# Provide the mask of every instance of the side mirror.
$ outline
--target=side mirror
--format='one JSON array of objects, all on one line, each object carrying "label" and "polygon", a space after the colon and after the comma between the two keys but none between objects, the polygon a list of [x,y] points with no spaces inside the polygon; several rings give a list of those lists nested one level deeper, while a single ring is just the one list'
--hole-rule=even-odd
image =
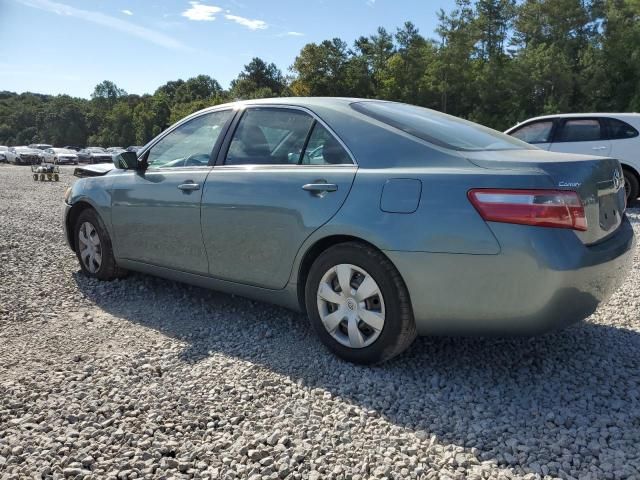
[{"label": "side mirror", "polygon": [[140,167],[140,163],[138,160],[137,154],[134,152],[125,151],[118,154],[113,157],[113,161],[116,167],[116,168],[128,170],[138,170]]}]

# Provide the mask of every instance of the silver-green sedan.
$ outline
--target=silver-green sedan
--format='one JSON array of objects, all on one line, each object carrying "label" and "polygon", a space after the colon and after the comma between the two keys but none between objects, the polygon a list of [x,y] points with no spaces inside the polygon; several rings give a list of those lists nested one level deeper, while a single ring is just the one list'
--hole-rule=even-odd
[{"label": "silver-green sedan", "polygon": [[259,299],[306,312],[322,343],[344,359],[361,363],[382,362],[404,351],[418,334],[501,334],[542,332],[584,319],[621,284],[630,266],[635,235],[625,215],[624,181],[619,161],[609,158],[549,153],[490,129],[431,110],[393,102],[339,98],[286,98],[231,103],[199,111],[174,125],[136,153],[126,151],[115,158],[115,164],[77,168],[79,179],[66,194],[65,226],[68,240],[85,274],[107,281],[133,270]]}]

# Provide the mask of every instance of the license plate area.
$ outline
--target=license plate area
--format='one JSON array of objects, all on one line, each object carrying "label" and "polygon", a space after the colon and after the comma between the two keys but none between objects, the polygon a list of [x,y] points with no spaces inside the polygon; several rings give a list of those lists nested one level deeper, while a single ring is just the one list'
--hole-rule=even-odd
[{"label": "license plate area", "polygon": [[609,232],[621,224],[621,213],[618,204],[618,196],[615,192],[610,194],[604,195],[599,197],[599,224],[602,231]]}]

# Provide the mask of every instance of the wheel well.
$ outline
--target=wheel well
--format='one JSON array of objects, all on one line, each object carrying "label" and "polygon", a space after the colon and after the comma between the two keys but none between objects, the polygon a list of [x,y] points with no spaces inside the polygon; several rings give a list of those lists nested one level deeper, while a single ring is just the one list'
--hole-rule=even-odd
[{"label": "wheel well", "polygon": [[626,164],[621,164],[622,169],[625,170],[626,170],[633,174],[640,183],[640,175],[637,170],[633,168],[633,167]]},{"label": "wheel well", "polygon": [[88,202],[81,201],[74,204],[71,208],[66,220],[66,230],[70,246],[74,252],[75,250],[75,244],[73,236],[73,229],[80,214],[84,211],[88,209],[94,209]]},{"label": "wheel well", "polygon": [[298,301],[302,312],[306,311],[305,297],[306,281],[311,267],[317,257],[329,248],[341,243],[356,242],[369,246],[379,251],[381,250],[374,245],[357,237],[346,235],[334,235],[319,240],[307,250],[300,264],[297,280]]}]

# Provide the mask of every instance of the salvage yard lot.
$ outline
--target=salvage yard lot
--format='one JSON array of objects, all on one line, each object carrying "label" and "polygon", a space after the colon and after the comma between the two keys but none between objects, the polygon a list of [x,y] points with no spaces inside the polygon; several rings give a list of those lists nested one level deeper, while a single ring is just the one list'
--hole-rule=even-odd
[{"label": "salvage yard lot", "polygon": [[[134,478],[138,477],[343,479],[394,478],[640,478],[640,259],[636,250],[633,271],[622,289],[586,322],[557,333],[534,338],[419,338],[407,353],[379,367],[359,367],[341,361],[326,351],[314,337],[305,317],[274,306],[133,273],[125,280],[103,283],[81,276],[75,256],[65,245],[61,223],[63,190],[73,182],[72,167],[63,167],[60,183],[34,183],[28,167],[0,165],[0,478],[51,477]],[[640,209],[628,210],[636,232],[640,234]]]}]

